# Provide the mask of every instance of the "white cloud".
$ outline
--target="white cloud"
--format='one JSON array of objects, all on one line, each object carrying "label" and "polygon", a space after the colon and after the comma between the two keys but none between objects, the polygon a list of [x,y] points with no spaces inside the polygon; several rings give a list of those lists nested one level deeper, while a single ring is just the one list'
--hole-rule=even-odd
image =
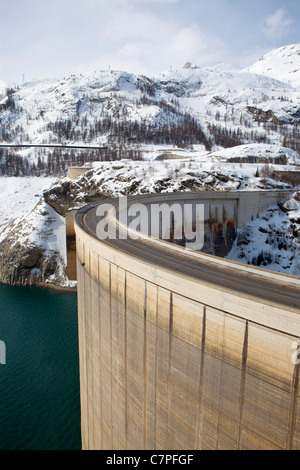
[{"label": "white cloud", "polygon": [[105,27],[103,29],[103,33],[112,43],[118,41],[123,41],[135,39],[142,40],[150,40],[154,42],[157,42],[163,39],[163,32],[169,33],[170,26],[153,14],[140,11],[130,11],[126,9],[118,9],[113,11],[106,21]]},{"label": "white cloud", "polygon": [[[166,19],[153,12],[134,9],[118,8],[110,11],[106,18],[105,26],[101,32],[100,42],[107,43],[107,52],[100,53],[97,62],[108,63],[114,68],[119,68],[138,73],[155,73],[167,69],[171,65],[175,68],[180,68],[188,61],[198,65],[208,65],[216,61],[221,61],[225,48],[224,43],[217,37],[211,34],[206,34],[195,24],[190,24],[183,26],[174,19]],[[170,0],[158,0],[162,1],[172,1]]]},{"label": "white cloud", "polygon": [[275,13],[265,18],[263,26],[263,30],[265,34],[268,38],[278,38],[284,36],[288,31],[288,27],[293,23],[293,19],[289,17],[283,8],[279,8]]},{"label": "white cloud", "polygon": [[108,6],[123,6],[127,7],[133,5],[145,5],[149,4],[149,5],[157,3],[158,4],[175,4],[181,2],[181,0],[88,0],[90,4]]},{"label": "white cloud", "polygon": [[171,39],[167,48],[170,55],[177,58],[182,62],[187,60],[193,62],[197,65],[203,65],[207,62],[211,62],[211,60],[220,60],[225,47],[223,42],[215,36],[206,34],[194,24],[177,30]]},{"label": "white cloud", "polygon": [[145,4],[158,3],[173,4],[178,3],[182,0],[120,0],[122,1],[130,3],[136,3],[136,4],[140,3]]}]

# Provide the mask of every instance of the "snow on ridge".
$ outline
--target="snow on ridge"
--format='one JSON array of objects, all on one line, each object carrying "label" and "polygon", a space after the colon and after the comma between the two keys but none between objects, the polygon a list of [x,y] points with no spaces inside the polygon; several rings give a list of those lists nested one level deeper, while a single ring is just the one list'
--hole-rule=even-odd
[{"label": "snow on ridge", "polygon": [[238,146],[217,151],[218,152],[210,152],[209,156],[215,157],[218,159],[226,161],[231,158],[236,158],[247,159],[247,157],[255,157],[262,160],[269,157],[273,159],[280,157],[286,157],[288,161],[288,164],[296,165],[300,165],[300,158],[299,154],[295,151],[291,149],[283,147],[279,145],[269,144],[246,144]]},{"label": "snow on ridge", "polygon": [[300,44],[293,44],[281,47],[267,53],[251,66],[246,68],[245,71],[272,77],[276,79],[289,84],[295,88],[300,88]]},{"label": "snow on ridge", "polygon": [[285,84],[279,82],[281,81],[271,76],[262,77],[256,76],[247,69],[240,70],[230,64],[220,63],[214,66],[190,68],[177,70],[169,70],[154,76],[154,79],[161,82],[172,81],[183,81],[187,87],[193,87],[193,85],[201,82],[208,87],[210,86],[227,92],[228,88],[236,88],[240,85],[247,87],[254,87],[264,86],[268,89],[271,85],[286,89],[290,88]]},{"label": "snow on ridge", "polygon": [[[178,124],[186,111],[206,130],[208,123],[213,123],[217,110],[221,115],[220,124],[228,129],[239,127],[241,117],[249,121],[254,129],[260,134],[264,133],[256,119],[256,115],[250,115],[248,106],[259,106],[259,110],[267,111],[271,110],[278,119],[287,123],[298,118],[299,101],[294,90],[289,85],[274,78],[236,69],[229,65],[221,63],[211,67],[193,67],[164,72],[151,78],[123,71],[101,70],[78,75],[72,75],[61,80],[53,79],[29,82],[19,86],[13,96],[18,112],[2,111],[2,126],[14,133],[14,140],[28,141],[32,143],[52,143],[57,141],[57,131],[47,129],[51,123],[72,120],[72,129],[78,128],[77,134],[82,131],[81,125],[83,119],[87,119],[87,125],[91,126],[103,116],[109,116],[118,122],[124,120],[142,122],[146,120],[151,125]],[[89,136],[85,143],[106,144],[110,135],[104,135],[93,137]],[[277,144],[280,140],[280,135],[275,131],[270,136]],[[72,141],[63,135],[64,143],[76,144]],[[247,130],[243,121],[241,125],[243,132]],[[169,107],[161,105],[163,101],[169,103]]]},{"label": "snow on ridge", "polygon": [[0,232],[3,225],[13,221],[15,219],[28,214],[34,207],[39,200],[44,190],[49,188],[58,179],[51,177],[44,178],[36,177],[27,177],[23,178],[17,177],[0,177],[0,185],[1,189],[0,196]]}]

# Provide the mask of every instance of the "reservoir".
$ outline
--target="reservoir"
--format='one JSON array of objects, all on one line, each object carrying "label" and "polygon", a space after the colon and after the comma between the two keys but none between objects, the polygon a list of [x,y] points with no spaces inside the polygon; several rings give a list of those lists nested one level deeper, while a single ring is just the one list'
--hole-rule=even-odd
[{"label": "reservoir", "polygon": [[5,345],[5,363],[0,365],[0,450],[81,450],[78,343],[77,296],[72,293],[59,293],[41,288],[8,286],[0,284],[0,342]]}]

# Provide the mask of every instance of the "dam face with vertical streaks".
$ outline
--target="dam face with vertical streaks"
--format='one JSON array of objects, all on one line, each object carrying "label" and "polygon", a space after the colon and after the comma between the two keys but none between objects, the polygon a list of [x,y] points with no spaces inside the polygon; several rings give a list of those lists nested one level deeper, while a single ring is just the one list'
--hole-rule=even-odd
[{"label": "dam face with vertical streaks", "polygon": [[[75,227],[76,233],[82,438],[83,449],[154,449],[158,450],[233,449],[300,449],[299,364],[293,360],[293,346],[300,336],[300,279],[232,262],[213,256],[227,252],[237,229],[287,195],[279,192],[269,193],[203,192],[141,196],[129,200],[129,205],[138,202],[146,205],[159,201],[169,204],[202,201],[205,207],[205,253],[196,252],[146,235],[134,240],[123,238],[100,240],[96,237],[97,205],[86,207],[77,214]],[[119,235],[126,229],[111,212],[110,217],[116,222]],[[117,214],[118,200],[112,202]]]}]

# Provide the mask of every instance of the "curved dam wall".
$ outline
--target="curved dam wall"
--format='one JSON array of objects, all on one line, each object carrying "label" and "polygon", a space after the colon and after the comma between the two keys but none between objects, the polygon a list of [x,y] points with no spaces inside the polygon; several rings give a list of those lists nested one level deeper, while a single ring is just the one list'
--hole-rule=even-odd
[{"label": "curved dam wall", "polygon": [[[128,199],[128,208],[143,200],[143,206],[148,209],[149,222],[148,220],[149,233],[151,233],[151,206],[155,205],[168,205],[171,210],[174,205],[181,207],[181,213],[184,214],[184,207],[188,205],[192,205],[192,224],[195,230],[195,222],[196,206],[200,203],[204,208],[203,215],[204,219],[204,223],[203,227],[204,231],[203,245],[199,251],[221,257],[225,257],[230,251],[237,234],[237,229],[257,218],[262,213],[290,195],[294,191],[253,191],[249,192],[245,191],[238,192],[210,191],[206,191],[195,193],[182,193],[174,197],[174,194],[164,194],[148,195],[141,199],[137,196]],[[175,240],[172,236],[174,233],[174,220],[171,230],[171,238],[168,238],[163,232],[162,222],[160,223],[159,230],[157,237],[184,247],[189,245],[185,239]],[[119,215],[119,209],[117,205],[116,210],[117,218]],[[126,221],[130,223],[130,216]]]},{"label": "curved dam wall", "polygon": [[[299,364],[293,355],[295,343],[300,336],[299,300],[300,279],[246,266],[204,254],[188,250],[166,242],[145,237],[138,240],[98,240],[95,234],[95,205],[78,212],[76,219],[79,335],[82,437],[83,449],[155,449],[159,450],[204,449],[300,449]],[[125,227],[121,225],[117,227],[120,234]],[[173,195],[175,202],[179,196]]]}]

